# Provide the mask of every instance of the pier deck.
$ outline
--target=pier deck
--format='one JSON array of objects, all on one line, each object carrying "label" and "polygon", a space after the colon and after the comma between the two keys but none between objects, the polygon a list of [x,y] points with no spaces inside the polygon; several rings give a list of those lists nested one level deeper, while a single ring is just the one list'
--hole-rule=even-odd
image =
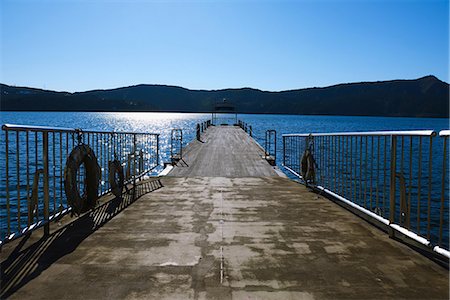
[{"label": "pier deck", "polygon": [[209,128],[201,138],[201,142],[195,140],[190,143],[183,155],[183,161],[180,161],[175,168],[170,174],[172,176],[202,176],[209,177],[213,176],[234,177],[278,176],[276,171],[262,158],[264,151],[251,137],[238,127],[232,126],[214,126]]},{"label": "pier deck", "polygon": [[[2,265],[2,270],[14,278],[2,276],[8,283],[7,295],[14,299],[36,298],[41,299],[150,299],[324,299],[351,298],[355,299],[406,298],[426,299],[434,298],[445,299],[449,297],[448,271],[402,244],[389,238],[386,234],[331,201],[311,192],[305,187],[286,178],[274,176],[237,176],[230,170],[223,176],[180,176],[176,168],[172,174],[157,181],[157,189],[152,188],[135,201],[126,203],[126,198],[113,200],[107,206],[85,216],[39,240],[37,246],[15,245],[16,249]],[[194,164],[202,161],[195,151],[202,151],[202,145],[194,143],[198,150],[190,149],[185,155],[194,175]],[[208,132],[210,141],[220,134],[220,127]],[[2,254],[11,253],[12,245],[6,245]],[[139,190],[151,183],[145,181]],[[229,143],[228,147],[239,147]]]}]

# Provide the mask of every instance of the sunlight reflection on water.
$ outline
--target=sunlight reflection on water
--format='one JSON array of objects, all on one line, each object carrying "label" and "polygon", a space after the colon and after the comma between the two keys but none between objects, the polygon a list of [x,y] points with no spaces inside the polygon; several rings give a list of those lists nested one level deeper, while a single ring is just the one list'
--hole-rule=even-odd
[{"label": "sunlight reflection on water", "polygon": [[[187,145],[195,136],[195,128],[196,124],[211,118],[211,114],[191,113],[163,113],[141,112],[0,112],[0,123],[78,128],[86,130],[93,130],[143,132],[160,133],[160,149],[161,161],[167,161],[170,150],[170,129],[179,128],[183,130],[183,144]],[[242,114],[237,117],[253,127],[254,135],[259,144],[264,144],[264,137],[266,129],[275,129],[279,138],[277,148],[280,152],[277,158],[278,163],[282,153],[281,135],[287,133],[328,132],[351,131],[396,130],[431,129],[438,131],[449,127],[447,119],[415,118],[366,117],[350,116],[314,116],[292,115],[256,115]],[[1,145],[2,141],[0,141],[0,160],[4,160],[4,149]]]}]

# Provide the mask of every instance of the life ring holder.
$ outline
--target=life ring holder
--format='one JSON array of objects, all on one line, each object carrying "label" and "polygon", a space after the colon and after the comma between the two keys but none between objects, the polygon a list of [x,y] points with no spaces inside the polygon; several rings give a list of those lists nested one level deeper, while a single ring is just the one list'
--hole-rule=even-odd
[{"label": "life ring holder", "polygon": [[[71,152],[67,159],[64,174],[64,186],[68,204],[72,209],[72,213],[78,215],[87,211],[95,207],[98,199],[98,189],[101,176],[101,170],[94,152],[88,145],[81,143],[82,135],[81,130],[77,130],[78,138],[78,144]],[[84,165],[85,172],[83,193],[81,195],[78,187],[77,176],[81,165]]]},{"label": "life ring holder", "polygon": [[124,186],[124,175],[123,168],[119,160],[115,159],[113,161],[109,161],[108,166],[109,171],[109,175],[108,177],[111,190],[112,194],[119,198],[123,195],[122,194]]},{"label": "life ring holder", "polygon": [[305,150],[305,151],[302,156],[301,161],[301,175],[304,181],[306,182],[310,182],[310,181],[314,182],[315,178],[315,174],[314,159],[311,152],[309,150]]},{"label": "life ring holder", "polygon": [[311,182],[314,183],[315,181],[315,161],[311,150],[313,146],[313,137],[309,136],[307,141],[308,145],[308,147],[304,152],[301,158],[300,168],[300,172],[302,177],[306,184],[307,183]]}]

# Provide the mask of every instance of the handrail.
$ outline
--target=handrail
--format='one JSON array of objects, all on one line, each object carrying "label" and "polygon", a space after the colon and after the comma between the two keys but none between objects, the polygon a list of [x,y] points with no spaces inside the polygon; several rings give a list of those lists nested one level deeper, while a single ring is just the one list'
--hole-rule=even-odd
[{"label": "handrail", "polygon": [[442,130],[439,132],[439,136],[450,136],[450,130]]},{"label": "handrail", "polygon": [[[402,233],[407,231],[427,240],[434,249],[445,249],[446,256],[450,256],[448,238],[449,233],[448,226],[449,222],[448,211],[449,206],[448,157],[450,130],[446,129],[441,131],[429,130],[409,130],[358,132],[315,133],[283,134],[283,167],[303,182],[316,188],[320,187],[388,220],[394,229],[402,228]],[[313,168],[314,180],[309,182],[302,178],[302,170]],[[305,159],[307,148],[312,157],[312,163],[307,164]],[[439,134],[440,138],[435,138]]]},{"label": "handrail", "polygon": [[270,129],[271,130],[266,130],[265,137],[265,148],[264,146],[265,152],[265,158],[268,158],[268,156],[273,156],[274,160],[276,160],[277,149],[276,140],[276,134],[277,136],[276,130]]},{"label": "handrail", "polygon": [[170,147],[170,153],[171,163],[176,165],[178,161],[183,159],[182,153],[183,151],[183,134],[182,129],[177,128],[171,130]]},{"label": "handrail", "polygon": [[[50,221],[71,211],[66,191],[66,180],[69,158],[79,157],[71,152],[80,145],[86,145],[94,155],[99,168],[97,195],[101,196],[110,192],[113,184],[111,180],[117,180],[111,175],[114,170],[111,166],[111,162],[118,161],[120,166],[125,170],[125,184],[133,184],[132,192],[134,197],[136,182],[149,174],[159,165],[159,134],[152,133],[125,132],[84,130],[73,128],[3,124],[2,129],[2,147],[4,158],[4,181],[0,182],[0,191],[4,192],[5,197],[1,200],[5,210],[0,216],[0,245],[18,237],[40,226],[44,226],[44,232],[48,234]],[[83,162],[78,168],[74,177],[77,189],[81,193],[86,187],[86,166]]]},{"label": "handrail", "polygon": [[283,134],[282,137],[291,137],[296,136],[300,137],[315,136],[317,137],[322,136],[352,136],[356,135],[361,136],[373,136],[371,135],[378,136],[436,136],[436,132],[433,130],[412,130],[410,131],[379,131],[357,132],[348,132],[326,133],[310,133],[304,134],[306,133]]},{"label": "handrail", "polygon": [[[56,131],[61,132],[75,132],[80,129],[74,128],[57,127],[41,126],[18,125],[16,124],[3,124],[2,127],[3,130],[18,131],[24,130],[31,131],[36,131],[43,132],[41,131],[52,132]],[[94,130],[82,130],[83,133],[91,133],[114,134],[133,134],[140,135],[147,134],[156,135],[160,135],[159,133],[143,132],[138,132],[116,131]]]}]

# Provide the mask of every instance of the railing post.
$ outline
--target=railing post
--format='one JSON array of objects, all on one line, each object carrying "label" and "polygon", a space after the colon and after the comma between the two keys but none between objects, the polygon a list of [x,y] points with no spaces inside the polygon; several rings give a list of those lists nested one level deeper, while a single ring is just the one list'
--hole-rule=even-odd
[{"label": "railing post", "polygon": [[199,142],[200,140],[200,126],[198,123],[196,126],[196,137]]},{"label": "railing post", "polygon": [[444,136],[444,143],[442,165],[442,170],[441,191],[441,202],[440,209],[439,236],[438,245],[442,247],[443,228],[444,220],[445,188],[446,178],[447,152],[447,148],[448,136]]},{"label": "railing post", "polygon": [[133,198],[131,199],[135,200],[136,192],[136,153],[137,149],[136,144],[136,133],[134,133],[133,136]]},{"label": "railing post", "polygon": [[180,131],[180,141],[179,143],[180,147],[179,145],[180,149],[180,159],[182,159],[183,155],[182,156],[183,150],[183,133],[181,128]]},{"label": "railing post", "polygon": [[157,134],[156,137],[156,166],[160,165],[159,164],[159,134]]},{"label": "railing post", "polygon": [[6,204],[7,224],[7,232],[6,236],[9,236],[11,232],[11,225],[10,218],[11,220],[10,211],[10,202],[9,181],[9,132],[7,129],[3,129],[5,130],[5,165],[6,179],[5,177],[6,183],[6,187],[5,185],[6,193]]},{"label": "railing post", "polygon": [[276,134],[276,130],[272,131],[274,132],[274,159],[276,163],[277,149],[277,145],[276,141],[277,143]]},{"label": "railing post", "polygon": [[[144,171],[144,153],[143,149],[140,149],[139,152],[139,160],[138,167],[139,173],[138,171],[139,177]],[[142,177],[140,177],[140,182],[142,179]]]},{"label": "railing post", "polygon": [[50,232],[49,213],[49,170],[48,147],[48,133],[49,132],[45,131],[41,134],[43,134],[43,157],[44,179],[44,223],[45,221],[44,230],[44,235],[48,236]]},{"label": "railing post", "polygon": [[[391,146],[390,169],[390,212],[389,221],[391,224],[395,222],[395,217],[396,187],[396,166],[397,138],[394,134],[391,137]],[[394,231],[391,227],[389,230],[389,234],[392,238],[394,235]]]},{"label": "railing post", "polygon": [[282,136],[283,146],[283,166],[287,165],[286,164],[286,137],[284,136]]},{"label": "railing post", "polygon": [[268,131],[266,131],[265,134],[265,142],[264,153],[266,159],[267,157],[267,150],[268,144],[267,146],[268,142]]}]

